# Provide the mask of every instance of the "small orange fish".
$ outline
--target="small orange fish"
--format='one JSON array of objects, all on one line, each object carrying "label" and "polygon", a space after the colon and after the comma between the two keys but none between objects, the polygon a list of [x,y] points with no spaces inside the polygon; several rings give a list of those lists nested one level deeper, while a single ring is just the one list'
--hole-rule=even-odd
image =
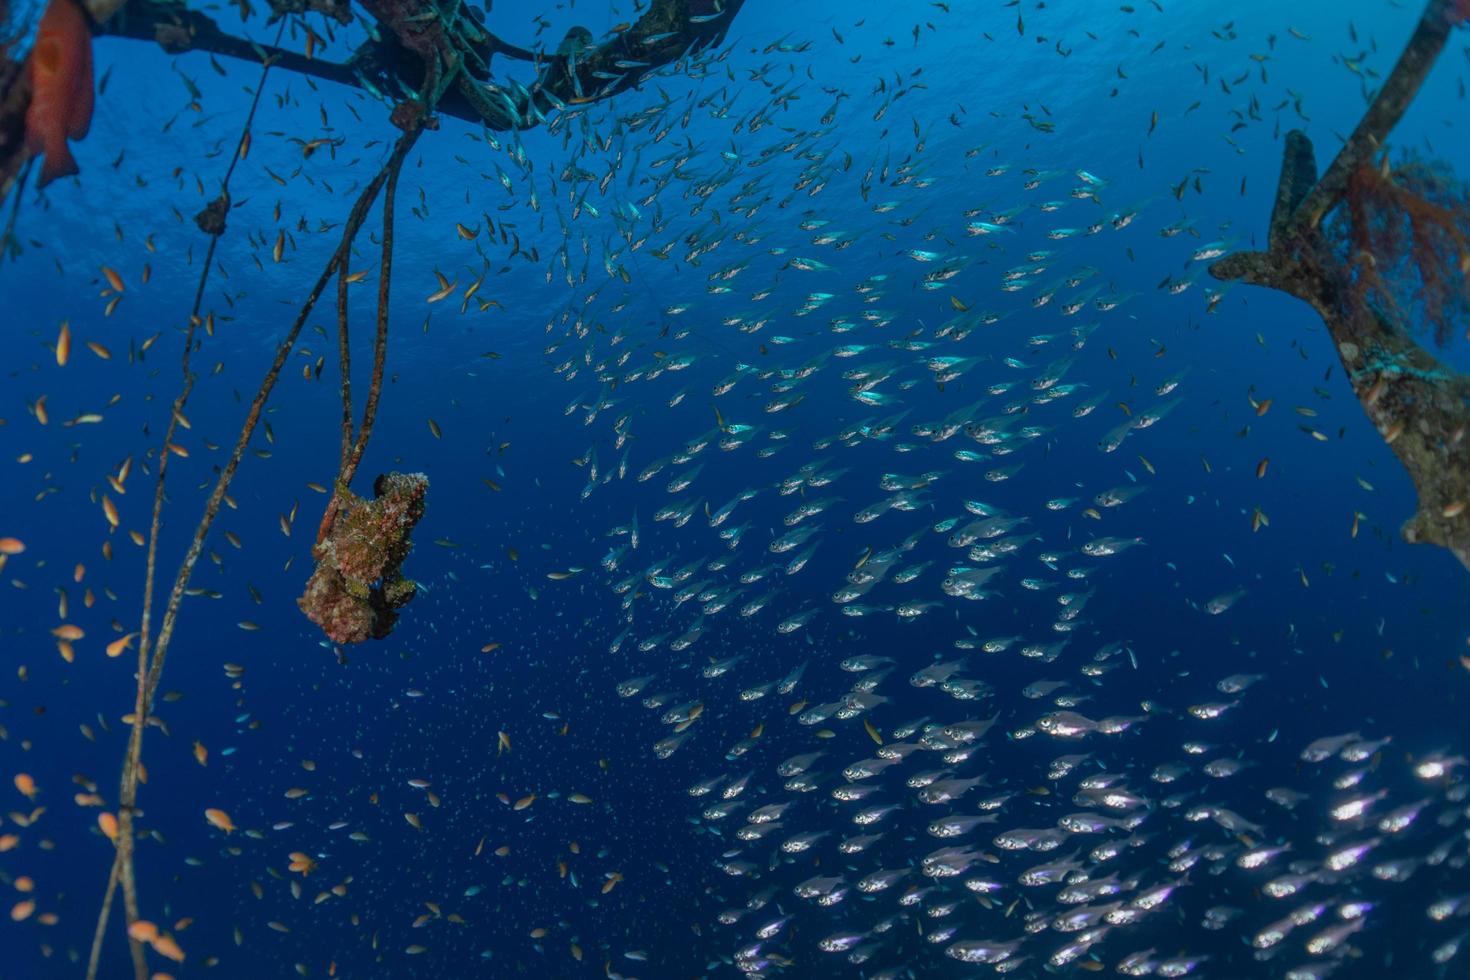
[{"label": "small orange fish", "polygon": [[185,958],[185,954],[177,942],[171,936],[161,935],[151,941],[151,945],[156,953],[176,962],[182,962]]},{"label": "small orange fish", "polygon": [[119,832],[119,823],[117,817],[113,814],[105,811],[98,814],[97,820],[100,830],[107,839],[115,841]]},{"label": "small orange fish", "polygon": [[50,0],[41,21],[30,61],[31,102],[26,115],[27,148],[33,153],[45,153],[38,186],[43,186],[57,178],[78,173],[79,169],[71,154],[66,140],[84,138],[89,129],[94,103],[91,32],[85,16],[75,0]]},{"label": "small orange fish", "polygon": [[230,817],[225,811],[215,808],[207,808],[204,812],[207,822],[228,835],[236,829]]},{"label": "small orange fish", "polygon": [[137,920],[129,925],[127,930],[130,937],[139,942],[151,942],[160,935],[158,928],[154,923],[144,920]]}]

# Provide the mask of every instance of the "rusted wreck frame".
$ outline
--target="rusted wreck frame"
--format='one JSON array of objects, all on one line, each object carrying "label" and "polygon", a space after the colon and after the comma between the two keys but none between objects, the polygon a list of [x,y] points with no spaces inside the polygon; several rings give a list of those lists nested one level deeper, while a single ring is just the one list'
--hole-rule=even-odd
[{"label": "rusted wreck frame", "polygon": [[1351,174],[1369,165],[1413,100],[1462,15],[1455,12],[1456,0],[1430,0],[1403,53],[1347,142],[1319,179],[1311,140],[1301,131],[1289,132],[1265,250],[1230,254],[1209,269],[1215,279],[1242,281],[1283,291],[1310,304],[1324,321],[1354,391],[1366,413],[1412,479],[1418,495],[1417,512],[1401,527],[1405,541],[1436,544],[1449,550],[1470,570],[1470,377],[1453,371],[1416,342],[1410,329],[1361,299],[1349,260],[1337,255],[1321,228],[1322,219],[1345,201]]},{"label": "rusted wreck frame", "polygon": [[[264,56],[275,56],[278,68],[365,89],[363,72],[416,74],[415,54],[420,54],[427,27],[432,25],[441,53],[453,47],[463,65],[435,111],[497,130],[534,128],[561,107],[601,101],[639,84],[647,76],[687,55],[719,44],[745,0],[652,0],[648,10],[628,28],[595,45],[585,31],[579,36],[585,43],[571,45],[572,33],[558,52],[541,54],[510,45],[471,22],[452,4],[454,25],[443,25],[441,9],[431,0],[358,0],[358,4],[393,38],[388,44],[364,44],[346,64],[308,58],[300,53],[261,46],[224,32],[212,19],[173,0],[83,0],[99,34],[156,42],[173,52],[196,50],[257,62]],[[30,99],[29,75],[24,64],[0,58],[0,201],[6,197],[25,159],[24,118]],[[537,77],[531,85],[496,86],[487,69],[495,53],[535,62]],[[125,17],[113,16],[127,7]]]},{"label": "rusted wreck frame", "polygon": [[[344,63],[308,56],[295,50],[261,45],[222,29],[212,17],[180,0],[128,0],[114,16],[98,28],[98,35],[155,42],[172,55],[195,51],[252,61],[271,56],[280,69],[362,89],[365,80],[388,83],[381,75],[386,72],[400,72],[407,78],[418,71],[421,62],[389,31],[382,41],[364,41]],[[465,70],[475,78],[488,79],[488,68],[496,54],[527,62],[537,62],[538,54],[506,42],[463,17],[457,21],[466,58]],[[472,121],[483,121],[497,129],[512,128],[509,116],[492,112],[490,118],[482,120],[463,99],[455,99],[451,91],[439,108],[440,112]],[[376,16],[373,4],[360,4]]]},{"label": "rusted wreck frame", "polygon": [[[453,2],[441,7],[425,0],[407,2],[357,1],[395,41],[363,44],[346,63],[311,59],[292,51],[269,51],[284,69],[360,88],[365,74],[375,74],[377,69],[414,70],[414,55],[422,56],[426,25],[434,24],[436,44],[456,44],[468,58],[454,88],[446,92],[437,111],[498,130],[532,128],[560,105],[599,101],[637,84],[649,72],[673,63],[689,51],[701,50],[721,41],[744,0],[655,0],[635,23],[599,44],[586,43],[543,54],[509,44],[458,12]],[[181,0],[124,0],[120,15],[104,23],[99,33],[161,43],[169,51],[201,50],[256,61],[260,56],[253,43],[223,31],[209,16],[188,8]],[[494,87],[487,67],[496,54],[536,63],[537,79],[529,86]]]}]

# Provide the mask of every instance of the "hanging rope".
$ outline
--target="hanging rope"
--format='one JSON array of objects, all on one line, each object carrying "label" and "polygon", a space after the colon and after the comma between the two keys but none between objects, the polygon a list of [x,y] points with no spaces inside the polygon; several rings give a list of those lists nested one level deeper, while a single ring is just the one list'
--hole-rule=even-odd
[{"label": "hanging rope", "polygon": [[[140,918],[134,867],[133,820],[141,773],[142,739],[183,598],[212,524],[286,360],[332,273],[345,273],[353,241],[386,182],[393,194],[402,163],[421,131],[421,124],[413,126],[399,139],[387,163],[362,192],[353,207],[340,242],[307,299],[254,397],[230,457],[220,474],[171,589],[155,642],[150,635],[157,574],[157,556],[170,448],[196,379],[189,368],[199,326],[206,322],[198,315],[229,205],[228,184],[236,166],[248,151],[252,123],[272,61],[266,61],[229,168],[222,182],[220,194],[195,220],[211,236],[184,339],[181,389],[172,406],[161,449],[147,551],[134,709],[121,780],[114,860],[95,929],[87,973],[88,980],[95,980],[103,941],[118,883],[122,885],[135,980],[148,980],[143,944],[133,936],[133,926]],[[379,310],[379,352],[375,359],[374,388],[381,384],[381,359],[385,350],[387,307]],[[380,298],[386,303],[386,285],[380,287]],[[386,222],[391,225],[391,204],[386,210]],[[391,238],[385,235],[385,249],[391,248]],[[369,400],[375,409],[376,395]]]},{"label": "hanging rope", "polygon": [[[134,718],[125,762],[118,820],[117,855],[129,924],[137,921],[135,883],[132,879],[132,817],[141,763],[142,734],[154,694],[158,686],[180,607],[204,543],[283,366],[309,316],[332,274],[347,261],[351,244],[389,174],[395,175],[420,132],[416,129],[401,136],[389,161],[363,192],[355,204],[340,245],[310,293],[252,401],[230,457],[217,480],[175,580],[166,605],[156,643],[145,671],[141,670]],[[129,937],[135,952],[135,973],[139,980],[147,979],[146,964],[139,970],[141,944]],[[98,945],[106,926],[104,907],[93,944]],[[89,969],[89,980],[95,979],[95,969]],[[140,649],[140,661],[145,659]]]},{"label": "hanging rope", "polygon": [[[197,330],[201,323],[200,310],[229,204],[228,185],[236,167],[248,152],[251,128],[273,60],[267,58],[225,175],[217,198],[195,219],[210,236],[188,320],[181,360],[182,387],[172,406],[160,452],[146,557],[143,605],[140,618],[137,681],[132,726],[121,781],[115,857],[105,897],[98,918],[89,959],[88,979],[95,977],[113,896],[119,879],[123,884],[126,919],[130,927],[139,917],[132,853],[132,822],[136,793],[142,733],[148,715],[149,693],[145,688],[156,577],[157,553],[169,459],[173,454],[170,449],[195,381],[190,365]],[[146,980],[147,970],[142,944],[129,934],[129,942],[136,980]],[[278,45],[287,24],[283,19],[275,39]]]},{"label": "hanging rope", "polygon": [[[333,491],[318,528],[316,545],[321,546],[330,533],[341,510],[343,499],[360,463],[375,422],[385,368],[394,235],[394,205],[399,168],[395,166],[387,173],[388,189],[384,202],[382,242],[381,246],[373,369],[362,422],[354,441],[353,433],[346,286],[346,257],[339,268],[338,297],[338,332],[341,379],[342,429],[339,470],[333,485]],[[436,104],[456,71],[441,73],[436,63],[431,63],[424,90],[429,106]],[[416,138],[423,125],[423,115],[419,114],[405,134]]]}]

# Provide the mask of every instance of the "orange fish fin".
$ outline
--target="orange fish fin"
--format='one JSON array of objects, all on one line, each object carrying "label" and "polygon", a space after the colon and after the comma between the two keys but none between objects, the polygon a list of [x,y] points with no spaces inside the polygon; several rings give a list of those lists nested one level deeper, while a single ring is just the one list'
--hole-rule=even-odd
[{"label": "orange fish fin", "polygon": [[54,146],[48,146],[45,150],[38,187],[43,187],[58,178],[79,174],[80,170],[64,138],[57,138]]}]

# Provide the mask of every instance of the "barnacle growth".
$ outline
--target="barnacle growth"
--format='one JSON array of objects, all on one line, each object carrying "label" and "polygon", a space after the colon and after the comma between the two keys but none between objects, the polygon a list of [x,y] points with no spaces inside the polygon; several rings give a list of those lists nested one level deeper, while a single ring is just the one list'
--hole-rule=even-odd
[{"label": "barnacle growth", "polygon": [[342,644],[358,643],[387,636],[397,618],[397,610],[416,595],[416,584],[401,574],[401,567],[413,547],[408,537],[424,513],[428,479],[422,474],[388,473],[375,480],[373,501],[358,497],[342,486],[337,491],[342,498],[333,531],[313,550],[317,565],[297,603],[304,614],[321,628],[331,641]]}]

